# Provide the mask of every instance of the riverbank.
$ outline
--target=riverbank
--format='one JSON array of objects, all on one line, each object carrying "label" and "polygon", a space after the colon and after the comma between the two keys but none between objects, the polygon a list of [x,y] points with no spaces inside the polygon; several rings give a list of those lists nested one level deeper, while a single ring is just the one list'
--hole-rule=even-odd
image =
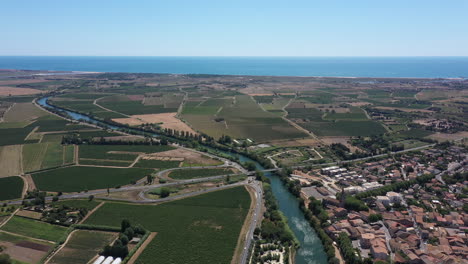
[{"label": "riverbank", "polygon": [[[313,230],[307,222],[303,214],[299,209],[298,201],[287,189],[279,179],[278,177],[268,171],[265,176],[269,178],[271,182],[271,186],[273,194],[278,201],[279,209],[288,220],[287,222],[292,232],[302,246],[296,251],[295,264],[305,264],[312,260],[316,263],[323,264],[327,263],[326,256],[320,241]],[[265,168],[259,163],[244,155],[237,153],[228,152],[225,150],[215,149],[219,152],[236,159],[243,163],[248,162],[253,162],[258,170],[264,170]],[[66,110],[65,113],[67,113],[72,120],[90,122],[96,125],[102,123],[100,120],[93,119],[88,116],[71,111]],[[36,101],[41,107],[50,107],[54,108],[54,106],[46,104],[48,103],[46,97]],[[119,128],[128,129],[129,128],[115,126],[110,128],[117,131]],[[109,128],[106,124],[105,128]],[[154,132],[153,136],[157,136]]]}]

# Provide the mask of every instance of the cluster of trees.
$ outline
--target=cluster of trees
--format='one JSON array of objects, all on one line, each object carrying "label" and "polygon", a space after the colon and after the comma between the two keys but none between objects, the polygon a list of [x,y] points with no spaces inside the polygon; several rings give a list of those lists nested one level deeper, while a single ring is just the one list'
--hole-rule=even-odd
[{"label": "cluster of trees", "polygon": [[432,180],[435,176],[431,174],[425,174],[427,175],[420,176],[415,179],[410,180],[406,181],[398,182],[387,185],[384,186],[377,189],[364,192],[356,194],[354,197],[358,199],[364,199],[370,197],[384,195],[388,192],[400,192],[401,190],[405,190],[411,187],[412,185],[417,184],[423,184],[428,182]]},{"label": "cluster of trees", "polygon": [[466,181],[468,181],[468,172],[457,172],[452,175],[444,175],[443,177],[443,181],[444,179],[445,183],[450,184],[462,183]]},{"label": "cluster of trees", "polygon": [[46,192],[42,192],[37,190],[32,190],[34,191],[27,191],[27,192],[24,198],[27,199],[33,199],[29,201],[23,200],[22,205],[25,206],[39,205],[44,207],[45,206],[45,202]]},{"label": "cluster of trees", "polygon": [[337,242],[344,259],[347,264],[361,264],[362,262],[361,258],[356,250],[353,246],[350,238],[345,232],[341,232],[337,238]]},{"label": "cluster of trees", "polygon": [[322,203],[314,198],[312,196],[308,207],[310,208],[306,208],[304,201],[302,198],[299,199],[300,203],[300,208],[304,213],[305,217],[309,224],[316,232],[324,247],[325,252],[327,256],[329,264],[336,264],[340,262],[336,257],[335,249],[333,245],[333,241],[323,228],[328,226],[328,215],[323,207]]},{"label": "cluster of trees", "polygon": [[[0,255],[0,264],[12,264],[13,262],[9,255],[5,253],[1,254]],[[4,249],[0,247],[0,254],[3,250]]]},{"label": "cluster of trees", "polygon": [[0,207],[0,212],[4,212],[8,213],[12,212],[11,213],[15,211],[15,207],[13,206],[8,207],[6,203],[3,203],[1,209]]},{"label": "cluster of trees", "polygon": [[232,142],[232,138],[228,135],[222,135],[218,140],[219,143],[222,144],[231,144]]},{"label": "cluster of trees", "polygon": [[278,205],[276,199],[273,194],[270,184],[264,181],[264,195],[266,210],[264,214],[264,218],[261,226],[260,233],[262,238],[268,241],[279,241],[286,245],[292,245],[296,242],[294,236],[288,226],[285,218],[282,214],[278,209]]},{"label": "cluster of trees", "polygon": [[[57,224],[58,223],[65,225],[69,225],[73,224],[67,221],[71,217],[75,218],[73,222],[75,223],[77,222],[84,217],[85,217],[88,212],[89,211],[85,208],[73,208],[66,205],[60,205],[60,206],[48,211],[44,211],[42,215],[44,221],[51,223]],[[75,215],[69,215],[66,213],[74,211],[73,212],[77,211],[78,213]]]},{"label": "cluster of trees", "polygon": [[369,218],[369,222],[373,223],[379,221],[380,221],[384,218],[383,217],[382,215],[377,213],[378,214],[370,214],[368,220]]},{"label": "cluster of trees", "polygon": [[363,137],[359,136],[351,140],[351,143],[353,146],[357,146],[361,148],[361,149],[365,149],[369,154],[376,155],[386,151],[389,150],[394,152],[404,150],[404,146],[402,144],[396,145],[391,144],[387,139],[385,139],[383,135],[373,135],[369,137]]},{"label": "cluster of trees", "polygon": [[330,145],[330,150],[338,157],[342,160],[349,160],[366,157],[369,155],[366,153],[361,152],[357,151],[355,153],[351,153],[349,148],[344,145],[340,143],[334,143]]},{"label": "cluster of trees", "polygon": [[119,257],[123,259],[127,256],[129,252],[127,244],[128,246],[129,241],[136,237],[140,237],[144,235],[147,231],[139,225],[133,226],[131,224],[128,220],[122,220],[121,225],[121,232],[118,239],[111,245],[107,245],[102,252],[101,255],[107,256],[111,256],[115,258]]},{"label": "cluster of trees", "polygon": [[312,196],[308,199],[310,200],[309,203],[308,207],[311,212],[319,219],[322,224],[323,227],[325,224],[329,219],[328,213],[327,212],[323,206],[322,202],[316,199]]},{"label": "cluster of trees", "polygon": [[364,202],[360,200],[355,197],[348,195],[346,195],[344,199],[344,207],[349,210],[360,211],[368,211],[369,209],[369,207]]}]

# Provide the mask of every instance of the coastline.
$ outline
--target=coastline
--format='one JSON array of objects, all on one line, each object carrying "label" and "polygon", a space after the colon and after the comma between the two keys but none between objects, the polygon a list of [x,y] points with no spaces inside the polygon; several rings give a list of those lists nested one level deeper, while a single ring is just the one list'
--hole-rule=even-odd
[{"label": "coastline", "polygon": [[258,75],[236,74],[199,73],[175,73],[153,72],[137,72],[115,71],[82,71],[78,70],[74,71],[50,70],[21,69],[11,68],[0,68],[0,72],[39,72],[37,73],[32,73],[28,75],[6,76],[0,76],[0,79],[5,78],[18,78],[30,76],[39,76],[37,77],[46,76],[68,75],[95,74],[110,74],[114,73],[121,74],[147,74],[180,76],[189,75],[193,75],[219,77],[244,77],[267,78],[295,78],[326,79],[346,79],[359,80],[357,79],[372,80],[392,79],[397,80],[416,80],[420,81],[427,80],[432,81],[436,80],[459,81],[468,80],[468,77],[397,77],[387,76],[389,77],[382,76],[378,77],[366,76],[312,76],[290,75]]}]

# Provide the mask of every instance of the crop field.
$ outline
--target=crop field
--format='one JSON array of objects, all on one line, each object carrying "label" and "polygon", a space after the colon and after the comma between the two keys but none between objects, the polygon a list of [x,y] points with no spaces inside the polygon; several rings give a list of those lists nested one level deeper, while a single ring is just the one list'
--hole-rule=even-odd
[{"label": "crop field", "polygon": [[413,97],[419,92],[416,90],[396,90],[398,91],[394,91],[392,94],[393,97]]},{"label": "crop field", "polygon": [[81,145],[79,148],[79,158],[95,159],[116,160],[125,160],[130,161],[135,159],[138,155],[138,153],[155,153],[175,149],[170,146],[160,146],[138,145]]},{"label": "crop field", "polygon": [[168,176],[173,179],[189,179],[207,177],[233,173],[232,170],[223,168],[214,168],[212,169],[190,169],[184,170],[186,169],[176,170],[172,171]]},{"label": "crop field", "polygon": [[423,109],[427,108],[431,106],[431,103],[424,101],[420,101],[413,99],[403,99],[395,102],[379,102],[373,101],[374,105],[378,106],[387,107],[398,108],[419,109]]},{"label": "crop field", "polygon": [[61,143],[63,138],[64,134],[44,134],[42,137],[41,143],[45,143],[52,142]]},{"label": "crop field", "polygon": [[22,155],[23,161],[23,168],[25,172],[28,172],[41,169],[40,168],[43,160],[47,149],[47,144],[43,143],[38,143],[34,144],[27,144],[23,146],[23,151]]},{"label": "crop field", "polygon": [[74,161],[75,155],[74,146],[72,145],[65,145],[67,146],[63,146],[64,148],[64,150],[63,155],[64,153],[63,163],[66,164],[73,163]]},{"label": "crop field", "polygon": [[287,118],[292,119],[305,119],[309,121],[315,121],[319,122],[323,121],[322,118],[323,113],[319,110],[315,108],[288,108],[286,109],[288,113]]},{"label": "crop field", "polygon": [[301,123],[300,125],[306,129],[311,131],[318,136],[367,136],[385,133],[385,130],[380,123],[373,121],[339,121],[335,122],[313,122]]},{"label": "crop field", "polygon": [[90,159],[80,159],[79,162],[80,165],[87,165],[106,166],[126,167],[127,167],[131,165],[134,162],[130,160],[110,160]]},{"label": "crop field", "polygon": [[182,263],[202,264],[209,263],[230,263],[236,246],[240,231],[250,206],[250,196],[243,186],[214,192],[158,205],[136,205],[117,203],[106,203],[87,219],[86,224],[107,225],[119,227],[122,219],[127,219],[136,224],[140,224],[151,231],[158,232],[157,236],[151,241],[136,261],[136,263],[154,263],[154,259],[163,259],[165,263],[177,264]]},{"label": "crop field", "polygon": [[[214,137],[219,137],[224,134],[229,135],[235,138],[250,138],[260,142],[278,139],[303,137],[307,136],[304,133],[298,130],[276,115],[262,110],[258,104],[249,96],[241,95],[243,96],[236,96],[235,104],[224,105],[217,115],[216,113],[221,107],[207,106],[203,108],[209,108],[203,111],[195,110],[201,107],[188,106],[186,110],[184,106],[183,117],[186,120],[196,129]],[[218,118],[223,121],[218,122],[213,119]]]},{"label": "crop field", "polygon": [[52,103],[57,106],[75,111],[84,113],[88,114],[102,118],[119,118],[124,117],[123,115],[105,110],[93,104],[93,100],[85,101],[58,101],[56,100],[52,102]]},{"label": "crop field", "polygon": [[141,159],[133,166],[135,167],[146,168],[163,169],[174,168],[179,167],[179,166],[181,162],[179,161],[171,161],[157,160],[145,159]]},{"label": "crop field", "polygon": [[177,112],[177,107],[170,108],[166,108],[162,105],[145,105],[138,101],[121,101],[115,102],[99,101],[99,105],[112,110],[125,114],[129,115],[152,114],[162,113]]},{"label": "crop field", "polygon": [[21,153],[22,145],[9,145],[0,147],[0,177],[19,175],[22,174],[22,168],[21,164],[22,160]]},{"label": "crop field", "polygon": [[56,97],[59,98],[67,98],[72,99],[89,100],[93,100],[106,96],[110,95],[109,94],[101,93],[70,93],[68,94],[64,94]]},{"label": "crop field", "polygon": [[0,129],[17,128],[23,128],[31,123],[29,122],[31,121],[21,121],[17,122],[0,122]]},{"label": "crop field", "polygon": [[268,111],[277,110],[281,110],[288,104],[291,99],[287,98],[282,98],[282,97],[280,98],[274,98],[271,103],[263,103],[261,104],[264,109]]},{"label": "crop field", "polygon": [[334,113],[330,112],[325,115],[324,118],[326,120],[368,120],[368,119],[363,110],[357,107],[350,107],[350,112],[348,113]]},{"label": "crop field", "polygon": [[114,240],[118,233],[105,232],[99,231],[77,230],[72,233],[70,239],[61,250],[57,252],[57,254],[47,263],[56,264],[78,264],[87,263],[102,250],[105,246],[109,244]]},{"label": "crop field", "polygon": [[80,166],[75,166],[71,167],[61,168],[33,174],[32,176],[36,185],[40,190],[51,191],[73,192],[98,189],[111,188],[129,184],[133,181],[136,181],[144,177],[152,171],[151,169],[135,168],[128,168],[124,169],[116,168],[88,167]]},{"label": "crop field", "polygon": [[0,129],[0,146],[10,145],[15,144],[23,144],[28,134],[32,131],[34,127],[30,125],[26,126],[28,127],[22,128],[12,128]]},{"label": "crop field", "polygon": [[19,122],[28,121],[32,120],[41,116],[47,115],[47,113],[43,111],[31,103],[17,103],[6,113],[4,118],[5,122]]},{"label": "crop field", "polygon": [[5,200],[9,200],[14,199],[21,198],[24,183],[22,179],[21,178],[16,176],[14,176],[10,177],[0,178],[0,201]]},{"label": "crop field", "polygon": [[85,208],[89,211],[93,209],[100,204],[100,202],[93,200],[91,201],[87,199],[78,199],[74,200],[63,200],[51,203],[53,204],[51,205],[58,206],[67,206],[73,208]]},{"label": "crop field", "polygon": [[336,95],[330,93],[319,91],[312,91],[314,92],[310,92],[305,95],[300,97],[301,100],[304,100],[311,103],[320,104],[329,104],[333,103],[333,100]]},{"label": "crop field", "polygon": [[45,116],[40,118],[30,126],[39,126],[38,132],[42,132],[63,131],[78,130],[85,129],[89,129],[89,127],[81,125],[78,125],[72,124],[65,120],[55,116]]},{"label": "crop field", "polygon": [[45,155],[41,165],[41,169],[59,166],[63,164],[63,148],[61,144],[59,143],[47,143],[47,147]]},{"label": "crop field", "polygon": [[3,249],[2,253],[5,253],[9,255],[13,261],[12,264],[17,264],[38,263],[48,252],[53,246],[53,244],[21,236],[9,234],[9,233],[0,232],[0,245]]},{"label": "crop field", "polygon": [[20,217],[14,216],[0,229],[2,230],[34,238],[57,242],[63,237],[66,232],[67,228],[62,226],[54,225],[39,221]]},{"label": "crop field", "polygon": [[433,132],[421,129],[417,129],[417,128],[415,129],[407,130],[405,131],[401,131],[396,134],[397,137],[404,137],[419,138],[423,138],[433,134],[435,133]]}]

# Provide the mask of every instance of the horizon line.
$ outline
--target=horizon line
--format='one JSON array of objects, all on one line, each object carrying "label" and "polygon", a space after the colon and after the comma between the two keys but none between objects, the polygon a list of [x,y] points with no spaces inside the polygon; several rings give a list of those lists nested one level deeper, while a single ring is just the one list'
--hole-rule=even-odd
[{"label": "horizon line", "polygon": [[451,57],[455,58],[464,57],[468,57],[468,55],[375,55],[377,56],[369,55],[306,55],[302,56],[296,55],[1,55],[0,53],[0,57],[165,57],[169,58],[174,57],[202,57],[225,58],[347,58],[386,58],[419,57]]}]

